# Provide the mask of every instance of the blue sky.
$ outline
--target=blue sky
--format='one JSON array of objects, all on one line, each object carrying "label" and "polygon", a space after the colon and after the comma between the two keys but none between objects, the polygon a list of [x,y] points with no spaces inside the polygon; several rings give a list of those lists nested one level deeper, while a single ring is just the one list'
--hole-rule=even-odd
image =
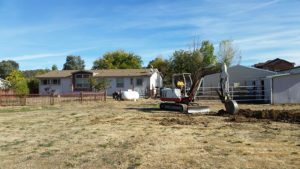
[{"label": "blue sky", "polygon": [[61,70],[67,55],[79,55],[85,60],[86,69],[90,69],[94,61],[107,52],[119,49],[124,49],[129,52],[133,52],[141,56],[145,65],[157,56],[169,58],[175,50],[188,48],[191,44],[195,35],[201,40],[210,40],[217,48],[219,41],[230,38],[234,40],[234,45],[240,49],[242,58],[241,64],[249,66],[269,59],[282,58],[300,65],[300,0],[255,0],[251,1],[239,0],[156,0],[109,0],[105,1],[97,0],[0,0],[0,60],[12,59],[18,62],[21,70],[49,68],[55,63]]}]

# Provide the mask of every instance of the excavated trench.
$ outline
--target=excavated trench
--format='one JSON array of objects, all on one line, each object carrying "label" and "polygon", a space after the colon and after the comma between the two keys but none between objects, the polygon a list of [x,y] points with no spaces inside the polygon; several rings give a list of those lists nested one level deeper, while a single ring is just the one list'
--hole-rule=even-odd
[{"label": "excavated trench", "polygon": [[257,110],[243,109],[239,110],[239,112],[233,115],[231,115],[224,110],[223,109],[213,115],[220,116],[230,117],[226,120],[230,121],[239,122],[253,122],[263,120],[267,120],[284,122],[293,123],[300,123],[300,110],[276,110],[272,109],[268,110]]}]

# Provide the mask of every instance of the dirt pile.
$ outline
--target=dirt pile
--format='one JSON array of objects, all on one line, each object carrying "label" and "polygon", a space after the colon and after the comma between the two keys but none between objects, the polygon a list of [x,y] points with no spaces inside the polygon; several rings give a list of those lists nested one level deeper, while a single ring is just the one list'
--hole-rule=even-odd
[{"label": "dirt pile", "polygon": [[229,121],[242,122],[250,122],[260,120],[268,120],[285,122],[294,123],[300,123],[300,110],[272,110],[274,109],[268,110],[257,110],[243,109],[239,110],[239,112],[233,115],[231,115],[222,109],[217,113],[215,114],[218,116],[222,116],[229,117]]}]

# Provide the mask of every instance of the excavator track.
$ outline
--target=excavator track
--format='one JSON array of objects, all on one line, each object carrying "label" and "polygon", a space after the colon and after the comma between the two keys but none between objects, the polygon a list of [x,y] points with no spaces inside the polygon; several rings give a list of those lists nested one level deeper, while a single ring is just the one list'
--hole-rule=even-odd
[{"label": "excavator track", "polygon": [[185,104],[176,103],[172,103],[164,102],[166,103],[161,103],[160,105],[160,109],[163,110],[177,111],[183,113],[198,113],[209,112],[210,110],[208,106],[204,106],[194,105],[188,106]]},{"label": "excavator track", "polygon": [[161,103],[160,105],[160,109],[163,110],[180,111],[178,112],[184,113],[188,113],[187,106],[188,105],[177,103]]}]

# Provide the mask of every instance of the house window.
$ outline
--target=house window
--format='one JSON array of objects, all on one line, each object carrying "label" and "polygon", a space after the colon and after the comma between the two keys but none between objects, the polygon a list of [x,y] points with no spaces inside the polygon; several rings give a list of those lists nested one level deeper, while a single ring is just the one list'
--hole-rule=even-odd
[{"label": "house window", "polygon": [[116,87],[119,88],[123,88],[124,86],[124,79],[122,78],[117,78],[116,81]]},{"label": "house window", "polygon": [[90,75],[84,74],[77,74],[75,77],[75,87],[78,88],[90,88]]},{"label": "house window", "polygon": [[52,82],[52,84],[57,85],[61,84],[60,83],[60,79],[53,79]]},{"label": "house window", "polygon": [[50,84],[55,85],[60,85],[60,79],[44,79],[40,82],[44,85],[52,85]]},{"label": "house window", "polygon": [[143,84],[143,79],[136,79],[136,85],[138,86],[142,86]]},{"label": "house window", "polygon": [[48,83],[48,79],[44,79],[43,81],[42,79],[42,84],[45,85],[49,84]]},{"label": "house window", "polygon": [[133,85],[133,78],[130,78],[130,85]]}]

